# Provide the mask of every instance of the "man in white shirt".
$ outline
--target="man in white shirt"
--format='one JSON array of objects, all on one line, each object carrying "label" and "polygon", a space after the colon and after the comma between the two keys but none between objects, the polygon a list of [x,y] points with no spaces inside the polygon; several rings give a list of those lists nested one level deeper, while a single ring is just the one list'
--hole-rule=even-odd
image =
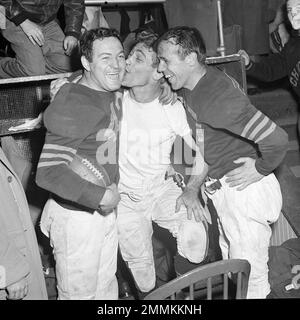
[{"label": "man in white shirt", "polygon": [[[153,233],[152,226],[152,220],[160,226],[169,230],[177,240],[178,253],[193,263],[200,263],[205,258],[207,245],[206,229],[200,221],[204,219],[203,210],[195,191],[199,189],[198,180],[194,174],[191,178],[184,191],[185,195],[185,203],[182,198],[182,191],[171,178],[165,179],[165,175],[171,164],[170,157],[172,146],[177,136],[181,136],[189,146],[195,148],[183,105],[178,101],[173,105],[164,105],[157,100],[161,92],[160,82],[163,75],[157,71],[158,61],[153,46],[156,36],[150,33],[142,32],[127,59],[125,76],[122,85],[131,88],[123,94],[123,115],[120,128],[120,143],[119,162],[120,174],[119,189],[121,196],[121,200],[118,206],[118,213],[117,220],[120,250],[123,258],[127,263],[141,292],[148,292],[155,287],[155,272],[151,238]],[[196,174],[206,174],[206,166],[199,150],[197,150],[197,157]]]}]

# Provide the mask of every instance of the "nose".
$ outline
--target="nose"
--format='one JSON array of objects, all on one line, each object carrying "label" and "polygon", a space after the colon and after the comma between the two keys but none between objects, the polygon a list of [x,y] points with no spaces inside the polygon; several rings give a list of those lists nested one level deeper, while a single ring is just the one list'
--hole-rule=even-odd
[{"label": "nose", "polygon": [[298,9],[291,8],[293,9],[290,11],[290,14],[293,19],[298,13]]},{"label": "nose", "polygon": [[113,68],[117,68],[116,69],[120,67],[120,62],[116,57],[114,60],[113,58],[111,64]]}]

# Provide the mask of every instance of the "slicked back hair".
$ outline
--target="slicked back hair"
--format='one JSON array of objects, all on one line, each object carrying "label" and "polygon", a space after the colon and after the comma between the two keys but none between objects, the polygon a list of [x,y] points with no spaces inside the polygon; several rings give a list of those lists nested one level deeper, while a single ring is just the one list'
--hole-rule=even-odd
[{"label": "slicked back hair", "polygon": [[170,29],[159,38],[157,42],[157,46],[161,41],[166,41],[179,46],[179,56],[183,59],[188,55],[194,51],[197,55],[197,59],[200,64],[205,64],[206,54],[206,48],[205,43],[201,34],[198,29],[191,27],[179,26]]},{"label": "slicked back hair", "polygon": [[122,43],[119,32],[116,29],[112,28],[106,28],[100,27],[102,28],[93,29],[86,31],[82,36],[80,40],[80,52],[81,56],[83,56],[90,62],[92,62],[93,54],[93,45],[94,41],[98,39],[101,40],[105,38],[112,37],[114,37],[118,39],[122,46]]}]

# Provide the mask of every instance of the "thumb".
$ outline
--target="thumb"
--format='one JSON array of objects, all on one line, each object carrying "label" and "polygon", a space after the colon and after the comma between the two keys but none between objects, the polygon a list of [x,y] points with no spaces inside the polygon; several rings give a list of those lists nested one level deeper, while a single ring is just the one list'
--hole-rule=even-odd
[{"label": "thumb", "polygon": [[244,163],[248,160],[247,159],[246,157],[241,157],[233,161],[235,163]]},{"label": "thumb", "polygon": [[65,37],[63,44],[64,50],[67,50],[68,46],[68,42],[67,42]]},{"label": "thumb", "polygon": [[182,206],[183,202],[182,198],[180,197],[176,200],[176,204],[175,211],[177,213],[179,211],[181,206]]}]

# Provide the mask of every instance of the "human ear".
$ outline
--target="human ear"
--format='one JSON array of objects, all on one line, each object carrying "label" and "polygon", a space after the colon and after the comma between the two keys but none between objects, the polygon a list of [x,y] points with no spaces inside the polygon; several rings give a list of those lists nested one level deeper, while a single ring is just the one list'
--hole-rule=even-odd
[{"label": "human ear", "polygon": [[192,52],[188,54],[185,58],[186,63],[189,65],[193,65],[198,61],[196,52]]},{"label": "human ear", "polygon": [[89,72],[91,71],[90,64],[90,63],[85,56],[81,56],[81,62],[84,69]]}]

